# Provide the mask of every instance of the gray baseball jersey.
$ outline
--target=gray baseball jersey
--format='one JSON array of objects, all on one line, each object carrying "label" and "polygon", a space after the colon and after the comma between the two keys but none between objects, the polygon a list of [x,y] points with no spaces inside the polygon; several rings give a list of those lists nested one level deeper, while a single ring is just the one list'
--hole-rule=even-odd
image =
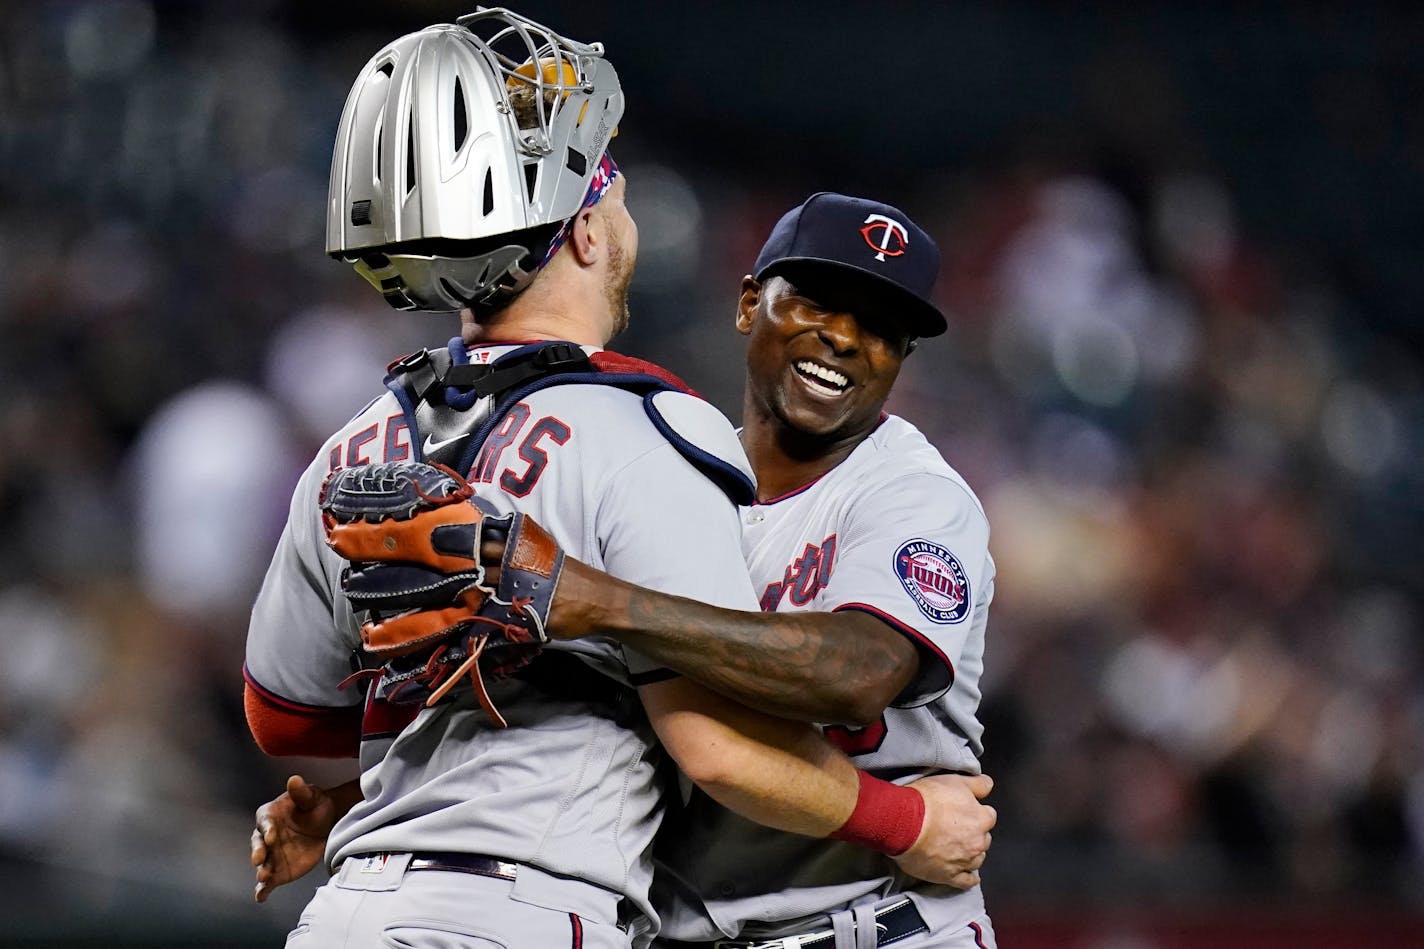
[{"label": "gray baseball jersey", "polygon": [[[510,725],[495,729],[467,689],[457,689],[459,699],[426,709],[367,702],[360,756],[364,800],[338,823],[329,838],[327,860],[333,866],[351,855],[385,852],[452,851],[489,855],[548,871],[519,877],[514,897],[566,911],[582,905],[568,888],[583,880],[629,899],[650,918],[651,843],[660,818],[659,749],[635,694],[615,688],[609,678],[588,673],[591,683],[510,679],[490,684],[490,694]],[[755,609],[755,598],[744,567],[736,507],[654,427],[638,394],[604,385],[570,384],[539,390],[518,404],[490,435],[470,477],[480,494],[502,510],[516,508],[535,517],[571,555],[642,586],[740,609]],[[359,629],[338,585],[343,562],[325,544],[317,506],[318,492],[328,472],[339,467],[411,458],[411,435],[395,397],[386,393],[329,440],[297,485],[287,525],[254,609],[247,649],[247,675],[264,692],[296,707],[349,706],[365,698],[337,688],[352,671]],[[741,454],[731,423],[709,405],[682,393],[664,393],[681,432],[710,451]],[[607,640],[550,644],[581,659],[623,684],[635,684],[651,665]],[[474,349],[472,361],[485,362],[511,347]]]},{"label": "gray baseball jersey", "polygon": [[[742,509],[745,553],[765,611],[860,610],[879,617],[910,637],[922,651],[920,675],[875,724],[863,729],[824,727],[826,734],[862,768],[879,777],[901,783],[939,771],[978,773],[982,728],[976,717],[986,621],[996,571],[988,551],[988,524],[981,505],[964,481],[910,423],[889,415],[845,461],[813,483],[787,495]],[[691,941],[795,929],[797,925],[866,897],[908,890],[932,931],[964,926],[984,913],[980,890],[960,891],[907,879],[889,858],[849,844],[776,832],[745,821],[694,790],[685,809],[667,824],[657,852],[663,864],[655,891],[668,937]]]}]

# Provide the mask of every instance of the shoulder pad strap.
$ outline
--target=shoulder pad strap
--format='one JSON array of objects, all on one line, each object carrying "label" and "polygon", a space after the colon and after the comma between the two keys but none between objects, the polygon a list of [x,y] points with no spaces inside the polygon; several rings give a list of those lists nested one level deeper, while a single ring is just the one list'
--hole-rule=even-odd
[{"label": "shoulder pad strap", "polygon": [[529,381],[555,374],[592,371],[588,357],[580,347],[571,343],[556,342],[533,347],[529,347],[501,356],[491,364],[453,364],[444,375],[443,382],[448,386],[469,388],[478,397],[499,394]]},{"label": "shoulder pad strap", "polygon": [[421,400],[449,369],[452,360],[448,351],[442,348],[422,350],[409,354],[389,364],[384,381],[388,388],[400,388],[405,390],[412,403]]},{"label": "shoulder pad strap", "polygon": [[644,406],[653,424],[684,457],[721,488],[737,505],[750,505],[756,498],[755,477],[735,430],[723,414],[711,404],[689,392],[665,390],[644,396]]}]

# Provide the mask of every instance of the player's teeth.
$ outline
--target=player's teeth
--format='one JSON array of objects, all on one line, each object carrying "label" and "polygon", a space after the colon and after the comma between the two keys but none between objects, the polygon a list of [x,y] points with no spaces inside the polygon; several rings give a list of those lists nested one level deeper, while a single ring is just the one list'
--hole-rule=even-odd
[{"label": "player's teeth", "polygon": [[809,361],[801,361],[796,364],[796,368],[803,373],[814,376],[831,384],[838,388],[845,388],[849,381],[847,377],[840,373],[826,367],[821,366]]}]

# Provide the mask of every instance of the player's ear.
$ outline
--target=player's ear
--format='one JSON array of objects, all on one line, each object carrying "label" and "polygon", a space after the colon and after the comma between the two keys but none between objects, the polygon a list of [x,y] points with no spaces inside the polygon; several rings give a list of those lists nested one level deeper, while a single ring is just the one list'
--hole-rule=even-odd
[{"label": "player's ear", "polygon": [[595,220],[592,207],[581,209],[572,222],[566,245],[570,248],[578,262],[585,266],[595,262],[601,252],[605,238],[604,231]]},{"label": "player's ear", "polygon": [[743,277],[737,308],[736,325],[739,332],[745,335],[750,333],[760,301],[762,285],[749,274]]}]

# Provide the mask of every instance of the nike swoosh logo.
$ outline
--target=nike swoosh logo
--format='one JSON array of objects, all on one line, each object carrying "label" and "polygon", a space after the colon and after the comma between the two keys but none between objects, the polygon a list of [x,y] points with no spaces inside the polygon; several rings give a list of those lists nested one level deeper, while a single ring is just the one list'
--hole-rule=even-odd
[{"label": "nike swoosh logo", "polygon": [[437,442],[433,441],[430,435],[426,436],[423,446],[423,454],[428,455],[448,445],[452,444],[465,438],[468,433],[462,433],[450,438]]}]

